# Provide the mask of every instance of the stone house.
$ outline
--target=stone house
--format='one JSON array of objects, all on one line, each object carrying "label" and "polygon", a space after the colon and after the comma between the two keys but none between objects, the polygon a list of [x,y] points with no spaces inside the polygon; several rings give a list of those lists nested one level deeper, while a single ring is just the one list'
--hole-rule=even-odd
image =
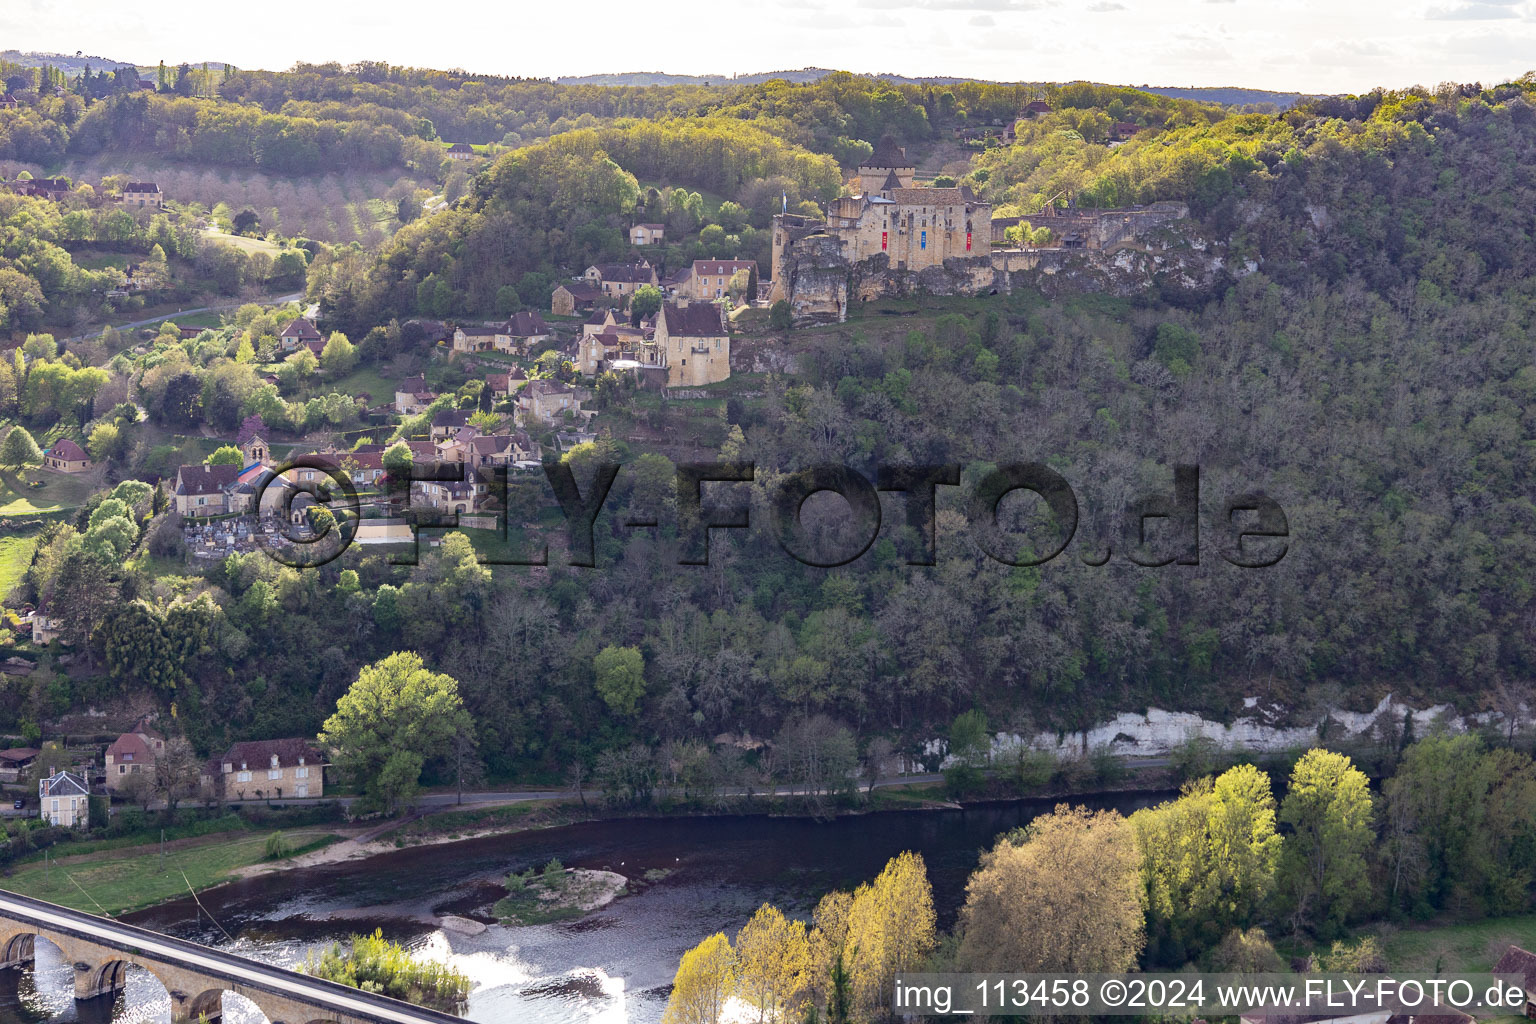
[{"label": "stone house", "polygon": [[630,244],[634,246],[644,246],[662,244],[665,233],[665,227],[661,224],[636,224],[629,231]]},{"label": "stone house", "polygon": [[279,334],[280,350],[285,353],[292,353],[302,346],[311,346],[317,342],[323,350],[324,339],[313,322],[306,318],[301,317],[293,320],[283,328]]},{"label": "stone house", "polygon": [[568,411],[580,411],[580,403],[573,388],[558,381],[542,379],[532,381],[518,393],[518,410],[526,417],[540,423],[551,423]]},{"label": "stone house", "polygon": [[452,342],[452,346],[455,352],[475,352],[492,350],[500,347],[497,343],[502,334],[501,328],[493,326],[474,325],[462,326],[455,327]]},{"label": "stone house", "polygon": [[527,383],[527,376],[521,368],[514,368],[508,372],[487,374],[485,379],[495,399],[499,400],[508,397]]},{"label": "stone house", "polygon": [[150,728],[145,720],[141,719],[132,730],[121,735],[108,747],[105,756],[105,785],[109,792],[116,792],[131,774],[153,775],[158,757],[165,749],[165,738]]},{"label": "stone house", "polygon": [[447,151],[447,155],[450,160],[457,161],[466,161],[474,158],[476,154],[470,144],[463,142],[458,142],[451,145]]},{"label": "stone house", "polygon": [[418,375],[404,380],[397,386],[394,401],[395,411],[401,415],[414,415],[420,413],[436,399],[437,395],[428,388],[423,376]]},{"label": "stone house", "polygon": [[86,827],[89,819],[89,788],[85,778],[71,771],[63,770],[45,779],[39,780],[38,789],[41,816],[52,825],[71,828]]},{"label": "stone house", "polygon": [[552,315],[567,316],[576,315],[578,311],[591,309],[598,299],[602,297],[601,289],[589,284],[572,282],[559,284],[553,291],[551,297],[551,311]]},{"label": "stone house", "polygon": [[725,380],[730,376],[730,336],[720,307],[711,302],[664,303],[657,317],[653,341],[662,365],[667,368],[667,386],[697,386]]},{"label": "stone house", "polygon": [[162,209],[164,200],[163,195],[155,182],[129,182],[124,186],[118,201],[122,206],[137,208]]},{"label": "stone house", "polygon": [[751,274],[756,272],[756,262],[752,260],[695,260],[692,266],[690,278],[689,294],[692,299],[712,301],[727,297],[732,277],[739,271],[746,271]]},{"label": "stone house", "polygon": [[440,410],[433,417],[430,427],[429,436],[432,441],[437,442],[447,440],[466,427],[468,423],[469,413],[464,410]]},{"label": "stone house", "polygon": [[595,265],[587,268],[584,277],[589,285],[598,289],[603,297],[622,304],[627,303],[628,297],[641,287],[647,285],[656,286],[659,280],[653,268],[646,260],[635,264],[615,264]]},{"label": "stone house", "polygon": [[78,473],[88,471],[91,467],[91,462],[86,452],[75,442],[68,438],[62,438],[44,452],[44,466],[48,469],[66,473]]},{"label": "stone house", "polygon": [[176,511],[182,516],[200,516],[219,515],[234,511],[244,511],[243,507],[234,507],[232,500],[233,488],[237,485],[242,467],[230,465],[203,465],[182,465],[177,472],[173,494]]},{"label": "stone house", "polygon": [[324,792],[324,761],[310,741],[299,738],[237,742],[220,758],[216,758],[205,765],[201,777],[204,793],[208,798],[236,802],[321,797]]}]

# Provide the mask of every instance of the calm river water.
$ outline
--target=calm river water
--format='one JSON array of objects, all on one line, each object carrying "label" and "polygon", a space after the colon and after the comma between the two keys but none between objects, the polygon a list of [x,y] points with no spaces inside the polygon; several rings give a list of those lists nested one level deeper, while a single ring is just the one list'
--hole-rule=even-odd
[{"label": "calm river water", "polygon": [[[465,1016],[494,1024],[656,1024],[681,953],[715,930],[732,935],[763,901],[789,912],[806,916],[823,893],[871,879],[891,856],[909,848],[925,857],[942,928],[952,924],[979,853],[1000,834],[1051,808],[1048,801],[1026,801],[941,811],[885,812],[820,823],[804,819],[735,816],[604,821],[399,851],[369,860],[287,872],[222,887],[201,896],[216,926],[189,899],[128,916],[127,921],[285,966],[301,963],[309,952],[350,933],[382,927],[387,936],[410,943],[420,956],[447,959],[475,982]],[[637,881],[656,869],[667,876],[579,921],[537,927],[492,927],[476,936],[448,933],[415,919],[425,916],[482,914],[501,893],[499,882],[508,872],[544,863],[554,856],[570,867],[611,869]],[[41,942],[36,972],[0,971],[0,1024],[71,1021],[87,1024],[169,1024],[169,1001],[157,980],[134,970],[127,995],[112,1006],[76,1006],[70,994],[70,968]],[[264,1017],[239,998],[226,996],[227,1024],[260,1024]],[[1128,812],[1161,797],[1117,796],[1073,801]]]}]

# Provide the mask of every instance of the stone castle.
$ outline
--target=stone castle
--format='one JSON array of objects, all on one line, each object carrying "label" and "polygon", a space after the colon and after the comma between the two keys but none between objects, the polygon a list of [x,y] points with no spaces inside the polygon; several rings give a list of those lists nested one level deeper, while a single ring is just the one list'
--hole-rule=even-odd
[{"label": "stone castle", "polygon": [[840,197],[827,205],[824,219],[786,213],[773,217],[771,300],[787,300],[796,323],[841,322],[847,317],[849,303],[922,292],[944,295],[978,295],[1011,290],[1015,273],[1050,269],[1062,254],[1082,250],[1111,251],[1135,244],[1150,232],[1189,215],[1183,203],[1161,203],[1126,210],[1060,211],[1048,207],[1030,221],[1051,227],[1058,241],[1051,248],[1004,248],[1004,230],[1021,218],[992,219],[990,204],[965,187],[915,187],[915,169],[902,147],[885,137],[857,172],[858,194]]}]

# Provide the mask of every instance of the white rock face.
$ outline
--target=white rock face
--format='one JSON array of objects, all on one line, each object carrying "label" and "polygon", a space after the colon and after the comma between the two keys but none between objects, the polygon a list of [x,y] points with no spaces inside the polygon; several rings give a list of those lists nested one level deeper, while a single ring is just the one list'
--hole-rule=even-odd
[{"label": "white rock face", "polygon": [[[1119,755],[1137,757],[1163,757],[1193,737],[1211,738],[1222,750],[1271,754],[1317,743],[1317,723],[1291,727],[1271,726],[1254,717],[1240,717],[1229,724],[1208,720],[1194,713],[1168,711],[1152,708],[1144,715],[1126,712],[1087,731],[1061,736],[1053,731],[1026,736],[1010,733],[996,733],[991,741],[994,759],[1020,747],[1053,753],[1063,759],[1081,756],[1089,751],[1106,748]],[[1371,712],[1334,711],[1332,720],[1349,736],[1366,734],[1379,718],[1398,723],[1411,713],[1416,733],[1421,735],[1438,720],[1453,732],[1461,732],[1489,716],[1479,715],[1466,720],[1451,714],[1447,704],[1418,709],[1397,702],[1389,694]],[[946,750],[947,741],[935,738],[925,744],[925,754],[935,756]],[[1244,708],[1258,711],[1259,699],[1247,696]],[[953,757],[945,756],[944,766],[953,762]]]}]

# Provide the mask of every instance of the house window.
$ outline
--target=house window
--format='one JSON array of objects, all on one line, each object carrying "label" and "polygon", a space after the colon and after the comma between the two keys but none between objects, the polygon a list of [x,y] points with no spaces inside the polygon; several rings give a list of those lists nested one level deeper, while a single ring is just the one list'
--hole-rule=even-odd
[{"label": "house window", "polygon": [[299,779],[308,779],[308,767],[300,765],[295,771],[295,777]]},{"label": "house window", "polygon": [[281,769],[269,769],[266,777],[270,780],[280,780],[282,777],[282,773]]},{"label": "house window", "polygon": [[118,765],[120,775],[126,774],[126,765]]},{"label": "house window", "polygon": [[52,811],[55,815],[59,812],[60,808],[60,802],[58,798],[54,798],[52,801]]},{"label": "house window", "polygon": [[251,772],[247,771],[242,771],[237,774],[237,782],[251,782]]}]

